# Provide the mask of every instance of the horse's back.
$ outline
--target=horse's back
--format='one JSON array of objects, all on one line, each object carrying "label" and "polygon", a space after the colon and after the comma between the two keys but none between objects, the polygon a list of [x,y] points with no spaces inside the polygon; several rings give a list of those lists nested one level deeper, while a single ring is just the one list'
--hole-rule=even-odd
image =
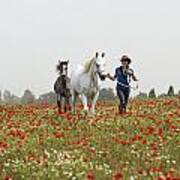
[{"label": "horse's back", "polygon": [[77,76],[83,73],[84,71],[84,66],[82,64],[78,64],[76,68],[72,71],[71,78],[72,80],[73,76]]},{"label": "horse's back", "polygon": [[77,84],[80,79],[80,78],[82,75],[84,71],[84,68],[82,64],[80,64],[72,71],[71,76],[71,80],[70,78],[72,88],[75,88]]},{"label": "horse's back", "polygon": [[90,83],[90,78],[88,74],[86,73],[85,72],[85,67],[81,64],[79,65],[78,65],[76,69],[72,72],[71,77],[71,86],[72,90],[73,90],[80,94],[83,92],[88,91]]}]

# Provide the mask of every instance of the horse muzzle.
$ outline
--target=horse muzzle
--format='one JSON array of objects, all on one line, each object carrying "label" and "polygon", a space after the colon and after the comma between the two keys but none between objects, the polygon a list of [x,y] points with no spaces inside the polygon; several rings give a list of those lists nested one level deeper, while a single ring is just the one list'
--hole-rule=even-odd
[{"label": "horse muzzle", "polygon": [[106,75],[101,73],[98,73],[99,76],[102,81],[104,81],[106,79]]}]

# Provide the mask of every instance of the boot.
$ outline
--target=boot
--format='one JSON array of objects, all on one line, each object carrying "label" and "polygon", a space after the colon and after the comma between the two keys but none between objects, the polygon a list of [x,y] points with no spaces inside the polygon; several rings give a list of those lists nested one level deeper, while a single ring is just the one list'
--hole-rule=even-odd
[{"label": "boot", "polygon": [[123,113],[126,113],[126,105],[123,105]]},{"label": "boot", "polygon": [[119,114],[123,114],[123,108],[120,104],[118,110],[119,108]]}]

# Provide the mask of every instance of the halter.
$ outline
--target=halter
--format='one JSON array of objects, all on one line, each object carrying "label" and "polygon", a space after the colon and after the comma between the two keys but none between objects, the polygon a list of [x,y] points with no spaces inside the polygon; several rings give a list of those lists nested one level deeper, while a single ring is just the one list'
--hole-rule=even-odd
[{"label": "halter", "polygon": [[97,68],[98,69],[94,72],[99,75],[99,76],[102,81],[104,76],[103,75],[102,76],[99,70],[99,66],[96,62],[95,64]]}]

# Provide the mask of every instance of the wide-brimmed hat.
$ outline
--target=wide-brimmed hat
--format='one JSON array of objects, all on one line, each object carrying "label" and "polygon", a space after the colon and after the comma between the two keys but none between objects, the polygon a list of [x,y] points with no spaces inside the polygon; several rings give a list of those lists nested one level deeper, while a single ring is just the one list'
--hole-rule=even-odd
[{"label": "wide-brimmed hat", "polygon": [[121,63],[123,61],[127,61],[129,65],[131,63],[131,59],[126,55],[123,55],[120,59]]}]

